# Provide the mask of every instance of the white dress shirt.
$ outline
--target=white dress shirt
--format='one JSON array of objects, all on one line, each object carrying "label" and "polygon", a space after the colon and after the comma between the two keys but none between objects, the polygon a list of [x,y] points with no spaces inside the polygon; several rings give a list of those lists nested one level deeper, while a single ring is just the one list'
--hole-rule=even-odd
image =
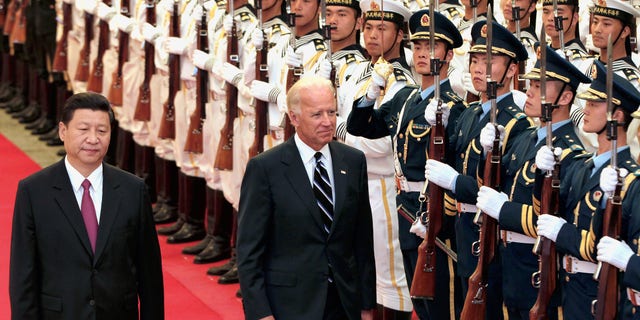
[{"label": "white dress shirt", "polygon": [[[86,179],[87,179],[91,182],[90,193],[96,212],[98,224],[100,223],[101,209],[103,194],[103,166],[101,163],[100,166],[93,171]],[[82,198],[84,190],[82,183],[86,178],[70,164],[66,156],[65,157],[65,164],[76,200],[77,200],[78,208],[81,208]]]},{"label": "white dress shirt", "polygon": [[[311,185],[313,187],[314,172],[316,167],[316,163],[315,154],[318,151],[314,150],[303,142],[296,133],[294,136],[295,142],[304,165]],[[331,154],[328,144],[319,150],[322,154],[321,160],[324,165],[330,180],[332,192],[332,197],[335,202],[335,194],[334,179]]]}]

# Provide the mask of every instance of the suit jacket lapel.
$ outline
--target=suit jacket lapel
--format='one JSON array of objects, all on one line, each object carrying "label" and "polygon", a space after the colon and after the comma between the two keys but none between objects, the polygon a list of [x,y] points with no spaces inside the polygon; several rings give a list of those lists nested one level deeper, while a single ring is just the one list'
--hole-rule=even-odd
[{"label": "suit jacket lapel", "polygon": [[[334,213],[333,222],[338,221],[342,212],[342,208],[344,204],[347,187],[348,164],[345,162],[343,154],[337,151],[334,146],[335,142],[329,143],[331,154],[334,179],[334,191],[335,195],[334,204]],[[336,223],[333,223],[330,234],[331,236],[331,233],[335,227]]]},{"label": "suit jacket lapel", "polygon": [[114,175],[115,169],[106,164],[103,164],[103,196],[100,220],[96,243],[96,248],[94,264],[98,263],[101,257],[103,251],[111,233],[112,227],[118,215],[120,210],[118,210],[120,200],[119,191],[120,184]]},{"label": "suit jacket lapel", "polygon": [[291,173],[286,175],[286,179],[290,182],[291,188],[298,196],[305,205],[307,210],[319,227],[321,229],[323,229],[323,222],[318,209],[312,187],[309,180],[306,170],[294,140],[295,139],[291,138],[286,142],[286,147],[282,156],[282,162],[290,167],[287,172]]},{"label": "suit jacket lapel", "polygon": [[72,227],[81,243],[89,255],[93,255],[87,231],[73,190],[70,182],[68,173],[65,166],[64,160],[62,160],[56,164],[57,167],[57,171],[55,175],[55,181],[53,181],[54,197],[62,212],[68,222]]}]

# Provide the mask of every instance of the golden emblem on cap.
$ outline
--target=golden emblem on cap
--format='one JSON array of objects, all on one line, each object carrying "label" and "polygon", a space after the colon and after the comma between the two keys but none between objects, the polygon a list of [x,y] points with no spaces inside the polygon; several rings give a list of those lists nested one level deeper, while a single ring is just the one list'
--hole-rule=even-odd
[{"label": "golden emblem on cap", "polygon": [[597,68],[595,64],[593,64],[591,68],[591,70],[590,75],[592,79],[596,79],[597,77]]},{"label": "golden emblem on cap", "polygon": [[429,26],[430,24],[429,15],[427,14],[423,14],[423,16],[421,18],[421,26]]},{"label": "golden emblem on cap", "polygon": [[380,7],[379,4],[373,1],[371,2],[370,11],[380,11]]},{"label": "golden emblem on cap", "polygon": [[607,7],[607,5],[606,0],[596,0],[596,4],[599,6],[603,7]]},{"label": "golden emblem on cap", "polygon": [[481,36],[486,38],[487,36],[487,25],[485,24],[481,29]]}]

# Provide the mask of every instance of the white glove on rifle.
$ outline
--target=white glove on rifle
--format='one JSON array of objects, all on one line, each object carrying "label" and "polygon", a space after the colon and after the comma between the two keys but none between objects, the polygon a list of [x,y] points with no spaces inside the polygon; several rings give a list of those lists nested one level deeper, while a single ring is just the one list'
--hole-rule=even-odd
[{"label": "white glove on rifle", "polygon": [[422,238],[423,240],[426,236],[426,226],[422,223],[420,218],[419,217],[414,220],[414,221],[411,226],[409,231]]},{"label": "white glove on rifle", "polygon": [[601,238],[601,239],[597,245],[597,260],[614,266],[622,271],[626,271],[626,268],[630,259],[634,253],[627,244],[623,241],[619,241],[607,236]]},{"label": "white glove on rifle", "polygon": [[379,74],[374,67],[374,69],[371,73],[371,81],[367,90],[366,99],[370,101],[374,101],[380,96],[382,88],[384,88],[386,84],[386,80],[383,75]]},{"label": "white glove on rifle", "polygon": [[223,21],[223,27],[225,31],[228,36],[231,34],[234,21],[232,17],[230,15],[226,15]]},{"label": "white glove on rifle", "polygon": [[[495,137],[495,128],[493,124],[487,123],[480,133],[480,142],[486,154],[492,150]],[[504,139],[505,129],[502,125],[498,125],[497,127],[500,134],[500,140],[499,145],[501,149]]]},{"label": "white glove on rifle", "polygon": [[96,0],[81,0],[78,3],[84,11],[90,14],[95,14],[98,4]]},{"label": "white glove on rifle", "polygon": [[[553,151],[547,146],[543,146],[537,151],[535,159],[535,163],[537,168],[541,170],[552,170],[556,164],[555,157],[560,156],[561,152],[562,152],[561,148],[557,147],[554,148]],[[554,157],[554,153],[556,154]]]},{"label": "white glove on rifle", "polygon": [[558,217],[548,214],[543,214],[538,217],[537,223],[537,231],[538,235],[543,236],[549,239],[555,243],[559,232],[562,227],[566,222],[563,218]]},{"label": "white glove on rifle", "polygon": [[171,54],[178,55],[183,55],[186,51],[187,48],[190,43],[185,39],[184,38],[172,37],[167,37],[164,42],[163,47],[165,51]]},{"label": "white glove on rifle", "polygon": [[456,170],[447,164],[432,159],[428,159],[425,166],[425,178],[431,182],[445,189],[450,190],[454,188],[456,179],[459,174]]},{"label": "white glove on rifle", "polygon": [[473,85],[472,77],[470,73],[468,72],[463,72],[462,75],[462,84],[466,92],[476,95],[479,95],[479,93],[475,88]]},{"label": "white glove on rifle", "polygon": [[290,46],[289,47],[288,45],[287,50],[285,57],[285,61],[286,63],[289,67],[298,68],[302,66],[302,54],[296,53],[294,49]]},{"label": "white glove on rifle", "polygon": [[221,75],[225,81],[237,87],[243,75],[241,70],[235,66],[227,62],[225,62],[222,66],[222,71]]},{"label": "white glove on rifle", "polygon": [[332,63],[327,59],[323,59],[320,64],[319,67],[317,75],[324,78],[330,80],[334,80],[329,78],[331,77]]},{"label": "white glove on rifle", "polygon": [[154,42],[161,34],[161,33],[158,28],[157,28],[150,24],[146,22],[145,22],[142,28],[142,35],[145,40],[150,43],[154,43]]},{"label": "white glove on rifle", "polygon": [[116,10],[111,7],[107,5],[103,2],[102,1],[98,3],[97,8],[97,14],[100,19],[108,22],[116,13]]},{"label": "white glove on rifle", "polygon": [[262,50],[264,39],[264,35],[261,29],[260,28],[256,28],[252,31],[251,38],[252,42],[256,50]]},{"label": "white glove on rifle", "polygon": [[110,28],[113,29],[117,28],[118,29],[123,32],[127,33],[131,33],[135,24],[133,19],[124,16],[120,14],[116,14],[110,21]]},{"label": "white glove on rifle", "polygon": [[208,72],[211,71],[214,63],[214,59],[213,56],[201,50],[195,49],[192,56],[192,61],[195,66],[200,69],[208,71]]},{"label": "white glove on rifle", "polygon": [[279,98],[283,94],[281,89],[269,83],[262,81],[258,80],[254,80],[251,84],[251,95],[255,98],[264,101],[268,102],[277,103]]},{"label": "white glove on rifle", "polygon": [[[424,116],[426,121],[432,126],[435,126],[436,122],[436,114],[438,103],[438,99],[432,99],[426,107]],[[450,108],[447,104],[443,103],[441,105],[442,117],[442,121],[444,126],[446,127],[448,123],[448,118],[450,114]]]},{"label": "white glove on rifle", "polygon": [[193,10],[190,15],[191,18],[199,22],[203,13],[202,6],[198,4],[193,9]]},{"label": "white glove on rifle", "polygon": [[[600,187],[603,192],[608,196],[606,197],[612,197],[615,190],[618,179],[618,173],[611,166],[607,166],[601,171],[600,178]],[[622,180],[629,172],[624,168],[619,168],[619,176]]]},{"label": "white glove on rifle", "polygon": [[508,195],[502,192],[498,192],[490,187],[485,186],[481,186],[478,193],[476,206],[481,210],[494,219],[499,220],[500,212],[502,207],[507,200],[508,202]]}]

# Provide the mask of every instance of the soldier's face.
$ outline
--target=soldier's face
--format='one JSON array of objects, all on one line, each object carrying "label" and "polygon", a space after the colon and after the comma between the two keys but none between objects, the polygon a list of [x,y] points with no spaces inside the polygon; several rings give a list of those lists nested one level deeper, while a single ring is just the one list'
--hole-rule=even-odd
[{"label": "soldier's face", "polygon": [[[429,40],[414,40],[413,43],[413,59],[415,67],[417,73],[423,75],[429,75],[431,72],[431,55],[430,44]],[[434,49],[435,57],[437,57],[442,61],[450,61],[452,53],[446,50],[446,45],[440,41],[435,41]]]},{"label": "soldier's face", "polygon": [[291,0],[291,9],[296,15],[296,26],[302,27],[307,26],[312,23],[318,23],[318,5],[319,5],[317,0]]},{"label": "soldier's face", "polygon": [[340,41],[346,39],[359,30],[362,26],[362,18],[358,17],[356,11],[352,8],[341,6],[327,6],[326,11],[326,23],[331,25],[331,41]]},{"label": "soldier's face", "polygon": [[[472,82],[475,89],[480,92],[486,92],[486,81],[487,55],[482,53],[472,53],[470,56],[469,70],[472,78]],[[515,68],[510,66],[514,65],[512,64],[507,65],[509,58],[501,55],[493,55],[491,63],[491,79],[499,83],[506,71],[507,73],[503,81],[508,82],[512,76]]]},{"label": "soldier's face", "polygon": [[[535,2],[528,0],[516,0],[514,6],[519,7],[520,13],[520,19],[528,19],[529,15],[535,10]],[[512,6],[512,0],[500,0],[500,6],[502,9],[505,20],[513,21],[514,19],[513,11]]]},{"label": "soldier's face", "polygon": [[[563,17],[563,29],[565,32],[569,31],[572,27],[576,25],[578,21],[578,12],[573,12],[572,6],[564,5],[558,5],[558,16]],[[553,7],[551,6],[544,6],[543,9],[542,21],[547,35],[554,38],[559,36],[559,34],[555,27]]]},{"label": "soldier's face", "polygon": [[583,119],[584,124],[582,129],[586,132],[591,133],[597,133],[601,131],[605,126],[607,121],[606,112],[606,102],[601,102],[587,101],[583,110],[585,115]]},{"label": "soldier's face", "polygon": [[[527,99],[525,103],[524,110],[525,114],[530,117],[540,117],[542,113],[541,104],[541,82],[537,80],[530,80],[530,86],[526,93]],[[551,81],[547,80],[546,83],[546,93],[545,102],[551,103],[555,102],[557,98],[560,93],[559,91],[562,87],[562,83],[558,81]]]},{"label": "soldier's face", "polygon": [[619,44],[624,45],[625,39],[629,34],[629,28],[623,26],[621,21],[616,19],[597,15],[594,15],[590,27],[594,46],[602,49],[607,48],[607,43],[609,35],[611,35],[611,40],[617,45]]},{"label": "soldier's face", "polygon": [[393,46],[399,43],[402,39],[402,31],[398,29],[397,25],[393,22],[376,20],[367,20],[364,26],[363,35],[365,43],[365,47],[371,56],[378,57],[383,55],[383,53],[388,53]]}]

